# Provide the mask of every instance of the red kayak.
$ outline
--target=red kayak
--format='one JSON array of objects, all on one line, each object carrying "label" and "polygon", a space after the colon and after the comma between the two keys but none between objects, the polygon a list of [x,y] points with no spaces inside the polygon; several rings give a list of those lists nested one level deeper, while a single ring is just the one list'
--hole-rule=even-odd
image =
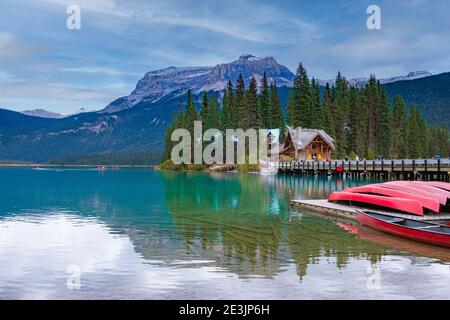
[{"label": "red kayak", "polygon": [[417,200],[423,207],[434,212],[438,213],[440,210],[440,204],[438,200],[432,197],[427,197],[414,194],[406,192],[393,189],[379,187],[379,186],[368,185],[364,186],[349,188],[345,189],[344,192],[360,193],[378,195],[382,196],[393,197]]},{"label": "red kayak", "polygon": [[397,198],[363,194],[347,192],[334,192],[329,196],[328,201],[332,202],[335,201],[343,201],[358,204],[367,204],[371,205],[395,210],[420,216],[424,215],[424,211],[422,205],[418,201],[413,199]]},{"label": "red kayak", "polygon": [[403,218],[400,218],[382,214],[365,211],[357,211],[357,218],[361,224],[375,229],[381,231],[404,238],[445,247],[450,248],[450,227],[426,222]]},{"label": "red kayak", "polygon": [[415,187],[409,184],[405,184],[389,182],[390,183],[385,183],[377,184],[373,185],[376,186],[384,188],[392,189],[409,193],[426,197],[431,197],[436,199],[444,206],[446,206],[448,201],[447,196],[446,194],[441,194],[438,192],[430,192],[427,190],[422,190],[419,185],[418,187],[417,184]]}]

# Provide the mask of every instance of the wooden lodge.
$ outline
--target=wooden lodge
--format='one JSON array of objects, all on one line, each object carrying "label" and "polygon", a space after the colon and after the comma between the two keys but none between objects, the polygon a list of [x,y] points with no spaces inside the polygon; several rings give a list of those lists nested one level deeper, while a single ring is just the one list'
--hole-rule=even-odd
[{"label": "wooden lodge", "polygon": [[334,143],[334,139],[329,136],[324,130],[312,129],[298,127],[296,128],[288,128],[287,135],[284,145],[280,153],[283,156],[295,161],[317,160],[320,161],[330,161],[332,158],[332,154],[335,149]]}]

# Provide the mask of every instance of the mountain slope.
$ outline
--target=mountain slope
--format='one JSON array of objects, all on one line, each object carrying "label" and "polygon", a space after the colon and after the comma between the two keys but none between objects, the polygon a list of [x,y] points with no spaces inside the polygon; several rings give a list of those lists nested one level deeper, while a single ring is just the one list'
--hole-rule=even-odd
[{"label": "mountain slope", "polygon": [[20,113],[22,113],[26,115],[31,116],[45,118],[62,118],[65,116],[58,113],[56,113],[42,109],[35,109],[31,110],[25,110]]},{"label": "mountain slope", "polygon": [[428,122],[442,124],[450,125],[450,73],[443,73],[441,74],[414,80],[391,83],[385,85],[391,99],[398,95],[402,96],[408,105],[417,105],[421,111],[423,116]]},{"label": "mountain slope", "polygon": [[[287,100],[294,75],[286,67],[279,65],[273,57],[259,58],[249,55],[243,55],[239,59],[228,64],[221,64],[214,67],[184,68],[172,67],[147,73],[138,83],[135,90],[128,96],[117,99],[101,112],[86,112],[57,119],[28,116],[21,113],[0,109],[0,159],[22,160],[36,162],[46,162],[57,159],[75,159],[81,155],[92,159],[93,155],[104,154],[110,157],[116,153],[123,155],[157,150],[161,150],[163,138],[167,125],[171,122],[172,116],[184,102],[187,88],[191,87],[194,91],[194,97],[199,108],[203,89],[217,96],[229,79],[235,82],[240,72],[247,83],[252,75],[259,79],[265,71],[270,79],[277,82],[283,107],[286,113]],[[450,73],[385,84],[391,98],[401,94],[409,104],[418,104],[427,120],[450,124]]]},{"label": "mountain slope", "polygon": [[[408,75],[399,76],[388,78],[383,78],[379,79],[381,84],[385,84],[394,83],[400,81],[406,81],[419,79],[432,76],[432,74],[427,71],[414,71],[407,74]],[[365,77],[360,77],[356,78],[347,79],[350,85],[359,88],[364,87],[368,82],[369,78]],[[322,86],[326,86],[327,82],[331,86],[333,86],[335,81],[334,79],[325,81],[319,79],[319,84]]]},{"label": "mountain slope", "polygon": [[101,112],[112,113],[133,107],[140,103],[152,103],[157,101],[168,94],[175,94],[182,95],[189,87],[195,93],[214,91],[222,91],[230,79],[234,84],[241,73],[247,85],[253,75],[258,81],[265,72],[270,82],[275,81],[278,86],[291,86],[295,75],[286,67],[280,64],[272,57],[258,58],[249,54],[239,56],[238,60],[228,63],[220,64],[214,67],[171,67],[146,73],[144,77],[138,82],[134,91],[128,96],[119,98],[106,107]]}]

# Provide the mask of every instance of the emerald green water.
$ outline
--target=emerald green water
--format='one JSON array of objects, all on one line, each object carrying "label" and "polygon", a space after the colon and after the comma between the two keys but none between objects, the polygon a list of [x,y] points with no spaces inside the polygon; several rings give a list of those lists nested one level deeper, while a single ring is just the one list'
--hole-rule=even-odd
[{"label": "emerald green water", "polygon": [[183,299],[256,299],[407,298],[449,298],[450,271],[445,249],[436,252],[405,242],[385,241],[379,234],[351,233],[330,220],[289,209],[289,199],[325,198],[332,191],[370,182],[366,180],[344,180],[330,177],[264,176],[253,174],[216,174],[163,172],[144,169],[127,169],[100,171],[93,169],[48,169],[38,170],[24,169],[0,169],[0,298],[23,299],[110,299],[114,298]]}]

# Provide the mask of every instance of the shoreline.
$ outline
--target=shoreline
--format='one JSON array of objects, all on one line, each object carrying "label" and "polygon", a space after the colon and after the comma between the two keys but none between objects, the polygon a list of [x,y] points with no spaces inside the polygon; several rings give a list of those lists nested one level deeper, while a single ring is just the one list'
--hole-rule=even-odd
[{"label": "shoreline", "polygon": [[78,168],[90,168],[95,167],[104,166],[107,168],[144,168],[157,169],[160,167],[157,165],[102,165],[98,164],[88,165],[80,165],[72,164],[74,165],[65,164],[67,165],[57,164],[19,164],[9,163],[7,164],[0,164],[0,168],[3,167],[21,167],[25,168],[30,167],[44,167],[42,168],[48,167],[71,168],[75,167]]}]

